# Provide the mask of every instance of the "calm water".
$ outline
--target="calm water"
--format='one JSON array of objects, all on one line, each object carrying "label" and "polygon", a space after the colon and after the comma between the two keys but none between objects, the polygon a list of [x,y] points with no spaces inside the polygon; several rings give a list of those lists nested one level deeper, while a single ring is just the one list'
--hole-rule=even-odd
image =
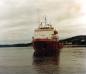
[{"label": "calm water", "polygon": [[45,57],[42,58],[42,57],[39,58],[33,57],[33,52],[34,52],[32,48],[33,47],[28,47],[24,48],[0,48],[0,74],[86,74],[86,48],[64,48],[62,49],[60,54],[59,56]]}]

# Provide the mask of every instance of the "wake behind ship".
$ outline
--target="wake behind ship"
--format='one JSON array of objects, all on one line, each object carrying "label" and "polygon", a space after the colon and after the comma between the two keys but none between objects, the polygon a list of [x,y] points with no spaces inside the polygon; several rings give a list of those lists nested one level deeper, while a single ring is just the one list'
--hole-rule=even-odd
[{"label": "wake behind ship", "polygon": [[46,17],[45,19],[45,24],[42,23],[42,21],[38,28],[34,30],[33,42],[32,40],[33,44],[33,47],[35,51],[35,55],[40,54],[47,55],[50,54],[48,55],[54,54],[61,51],[59,50],[62,48],[62,44],[59,42],[58,31],[53,28],[55,27],[52,27],[52,25],[46,23]]}]

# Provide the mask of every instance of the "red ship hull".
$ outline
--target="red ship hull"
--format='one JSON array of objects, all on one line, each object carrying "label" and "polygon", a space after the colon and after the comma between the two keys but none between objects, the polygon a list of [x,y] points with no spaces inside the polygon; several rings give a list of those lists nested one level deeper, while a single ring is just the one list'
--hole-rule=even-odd
[{"label": "red ship hull", "polygon": [[45,55],[48,54],[54,54],[58,52],[59,54],[61,47],[62,49],[62,44],[55,40],[43,39],[37,39],[33,40],[33,47],[36,53]]}]

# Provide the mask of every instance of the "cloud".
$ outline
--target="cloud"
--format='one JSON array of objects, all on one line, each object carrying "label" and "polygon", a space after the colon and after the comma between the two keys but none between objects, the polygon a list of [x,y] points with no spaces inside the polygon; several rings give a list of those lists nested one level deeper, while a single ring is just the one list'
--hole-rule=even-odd
[{"label": "cloud", "polygon": [[[78,4],[76,0],[20,0],[22,1],[16,0],[0,0],[0,43],[12,43],[19,42],[19,43],[23,42],[27,42],[31,41],[31,40],[33,33],[33,29],[37,27],[39,24],[40,19],[42,21],[43,21],[43,17],[46,16],[47,16],[48,22],[52,24],[54,25],[52,26],[55,26],[58,30],[60,34],[61,38],[64,38],[68,36],[71,36],[71,34],[75,35],[76,27],[75,27],[78,23],[75,22],[78,17],[81,18],[80,15],[80,7],[79,2]],[[81,29],[79,28],[77,27],[77,29]]]}]

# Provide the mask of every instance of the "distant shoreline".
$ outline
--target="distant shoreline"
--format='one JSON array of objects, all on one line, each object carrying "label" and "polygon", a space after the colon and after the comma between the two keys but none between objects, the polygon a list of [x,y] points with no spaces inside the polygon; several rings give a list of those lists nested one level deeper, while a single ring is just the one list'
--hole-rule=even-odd
[{"label": "distant shoreline", "polygon": [[86,45],[64,45],[64,47],[86,47]]},{"label": "distant shoreline", "polygon": [[[26,44],[14,44],[4,45],[0,45],[0,48],[7,47],[28,47],[32,46],[32,43],[28,43]],[[63,48],[64,47],[86,47],[86,45],[72,45],[64,44]]]},{"label": "distant shoreline", "polygon": [[27,47],[32,46],[32,43],[24,43],[20,44],[6,44],[0,45],[0,49],[2,47]]}]

